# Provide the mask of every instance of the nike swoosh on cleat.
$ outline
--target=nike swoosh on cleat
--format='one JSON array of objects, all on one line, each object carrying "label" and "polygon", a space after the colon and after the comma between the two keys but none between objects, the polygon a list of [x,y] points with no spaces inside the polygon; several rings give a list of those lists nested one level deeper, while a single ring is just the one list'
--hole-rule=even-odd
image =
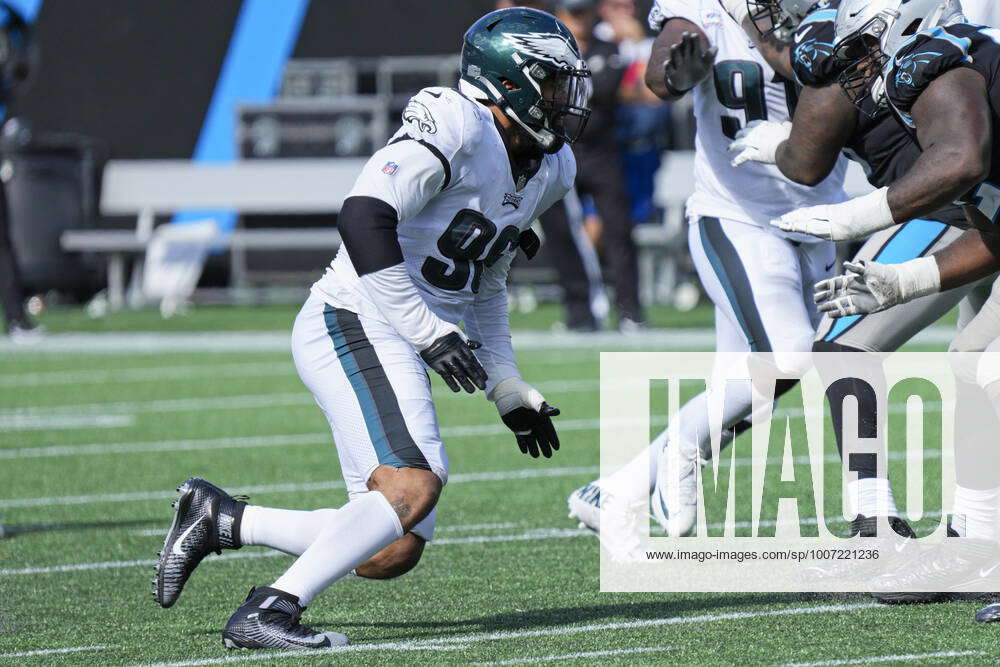
[{"label": "nike swoosh on cleat", "polygon": [[185,539],[191,532],[196,527],[201,523],[202,519],[200,518],[194,522],[181,534],[177,540],[175,540],[171,550],[173,554],[180,556],[186,555],[186,553],[181,546]]}]

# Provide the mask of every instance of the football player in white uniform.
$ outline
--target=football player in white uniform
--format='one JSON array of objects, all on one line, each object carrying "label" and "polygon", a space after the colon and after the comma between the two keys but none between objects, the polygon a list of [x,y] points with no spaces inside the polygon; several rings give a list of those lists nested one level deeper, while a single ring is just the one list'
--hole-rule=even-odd
[{"label": "football player in white uniform", "polygon": [[[736,22],[724,10],[718,0],[657,0],[650,14],[650,26],[658,32],[647,71],[647,84],[662,99],[675,100],[693,91],[697,126],[694,194],[687,203],[690,251],[703,285],[716,306],[717,352],[769,352],[779,373],[796,378],[804,370],[818,318],[807,288],[819,277],[828,275],[836,259],[833,245],[808,236],[779,232],[768,224],[772,218],[804,202],[843,201],[842,182],[846,165],[842,160],[832,174],[815,188],[792,183],[773,166],[756,164],[749,171],[732,167],[728,146],[743,126],[757,120],[789,121],[795,101],[795,86],[775,73]],[[708,413],[722,409],[722,445],[746,428],[753,404],[750,383],[727,383],[724,377],[749,377],[733,369],[717,368],[714,387],[683,406],[678,419],[652,444],[649,457],[643,455],[620,472],[574,491],[569,498],[570,515],[597,532],[600,508],[622,502],[620,489],[631,488],[635,470],[650,464],[654,515],[671,535],[689,534],[695,523],[697,502],[696,484],[699,459],[709,459],[713,447]],[[622,550],[618,537],[604,536],[603,543],[614,551]],[[677,454],[658,456],[667,443]]]},{"label": "football player in white uniform", "polygon": [[342,634],[316,631],[298,624],[305,606],[330,584],[353,571],[367,578],[395,578],[415,566],[434,530],[436,502],[448,476],[448,463],[437,422],[427,367],[436,371],[453,391],[483,389],[525,454],[549,456],[560,445],[550,418],[559,412],[521,378],[511,345],[505,280],[518,247],[532,255],[538,244],[529,225],[572,187],[577,166],[568,145],[581,132],[589,114],[590,75],[570,31],[551,15],[533,9],[513,8],[492,12],[475,23],[465,35],[459,89],[427,88],[412,98],[403,114],[403,127],[367,163],[342,208],[338,223],[344,244],[298,315],[291,340],[297,370],[331,425],[349,497],[345,506],[308,512],[252,506],[197,478],[184,482],[157,570],[155,598],[164,608],[174,604],[192,570],[210,552],[250,545],[271,547],[299,557],[271,586],[253,589],[222,632],[228,648],[319,648],[347,643]]}]

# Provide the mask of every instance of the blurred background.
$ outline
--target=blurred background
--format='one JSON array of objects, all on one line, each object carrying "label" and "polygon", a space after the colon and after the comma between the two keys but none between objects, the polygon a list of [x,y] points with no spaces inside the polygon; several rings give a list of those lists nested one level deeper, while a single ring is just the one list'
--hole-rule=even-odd
[{"label": "blurred background", "polygon": [[[360,166],[397,129],[406,99],[425,86],[455,86],[462,32],[483,13],[510,2],[433,0],[215,0],[210,3],[115,0],[9,0],[1,56],[6,58],[0,173],[7,199],[6,234],[15,271],[2,270],[6,330],[13,335],[32,333],[38,321],[55,331],[149,317],[179,317],[205,307],[297,305],[337,251],[336,213]],[[651,39],[645,22],[650,0],[545,0],[519,3],[556,12],[578,36],[595,78],[595,110],[588,136],[575,148],[581,167],[577,194],[537,225],[545,250],[530,264],[521,257],[511,276],[512,308],[532,326],[587,331],[617,327],[626,332],[675,322],[674,313],[694,309],[701,299],[687,261],[682,204],[692,189],[691,154],[694,127],[688,100],[670,107],[653,98],[642,82]],[[712,322],[707,311],[697,322]]]}]

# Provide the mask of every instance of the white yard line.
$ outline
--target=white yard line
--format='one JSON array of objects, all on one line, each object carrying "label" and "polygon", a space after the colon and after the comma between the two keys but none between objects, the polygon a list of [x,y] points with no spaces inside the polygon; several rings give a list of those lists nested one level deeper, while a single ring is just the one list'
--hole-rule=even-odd
[{"label": "white yard line", "polygon": [[[15,428],[19,420],[32,419],[44,425],[44,420],[63,415],[71,416],[90,415],[106,416],[121,414],[127,415],[170,412],[199,412],[221,410],[258,409],[270,406],[281,407],[315,404],[311,394],[303,390],[291,393],[248,394],[228,396],[186,397],[183,398],[53,405],[31,405],[0,409],[0,430],[9,424]],[[601,387],[598,379],[574,380],[541,382],[534,385],[539,391],[565,393],[595,392]],[[438,388],[435,398],[439,400],[466,397]]]},{"label": "white yard line", "polygon": [[[775,610],[755,611],[673,617],[635,621],[614,622],[576,626],[559,626],[536,630],[509,631],[427,639],[401,643],[386,643],[358,644],[328,651],[332,654],[351,651],[383,651],[406,647],[402,650],[440,650],[456,645],[464,647],[475,643],[499,640],[516,640],[533,637],[549,637],[678,625],[747,620],[757,618],[860,611],[881,607],[876,603],[858,603],[856,604],[826,605],[809,607],[797,607]],[[203,665],[224,664],[248,661],[266,661],[281,657],[316,657],[323,654],[315,651],[309,652],[288,652],[264,653],[166,663],[157,663],[154,667],[199,667]]]},{"label": "white yard line", "polygon": [[[122,354],[283,352],[290,352],[290,328],[286,331],[214,332],[185,333],[159,332],[50,334],[36,345],[19,346],[0,338],[0,354],[24,357],[35,354],[71,354],[75,355]],[[628,335],[613,331],[586,333],[516,330],[511,333],[516,350],[610,349],[712,349],[715,342],[714,330],[706,328],[672,328],[668,329],[653,329]]]},{"label": "white yard line", "polygon": [[47,649],[27,651],[11,653],[0,653],[0,659],[7,659],[48,655],[62,654],[89,651],[98,651],[110,649],[110,646],[100,645],[88,646],[73,647],[54,649]]},{"label": "white yard line", "polygon": [[643,647],[641,648],[592,651],[567,654],[541,656],[535,657],[510,659],[490,662],[473,662],[472,665],[498,665],[523,664],[552,661],[569,660],[582,658],[605,657],[669,651],[678,647]]},{"label": "white yard line", "polygon": [[[278,361],[233,363],[228,357],[223,360],[207,359],[198,364],[166,364],[151,366],[132,366],[112,368],[100,367],[58,371],[0,373],[0,387],[36,387],[84,384],[123,383],[214,378],[288,376],[296,378],[296,371],[291,359]],[[520,361],[530,366],[554,366],[578,364],[589,362],[595,366],[599,365],[599,352],[595,350],[568,350],[562,352],[539,350],[527,352],[519,357]]]},{"label": "white yard line", "polygon": [[852,611],[881,607],[877,602],[805,607],[794,607],[783,609],[759,611],[736,612],[632,621],[627,621],[579,626],[566,626],[536,630],[516,631],[507,631],[434,639],[436,643],[442,644],[457,643],[470,643],[483,641],[519,639],[542,636],[547,637],[608,631],[627,630],[663,626],[741,620],[755,618]]},{"label": "white yard line", "polygon": [[[230,449],[321,444],[326,443],[333,447],[332,437],[327,431],[309,434],[283,434],[268,436],[147,441],[124,443],[91,443],[75,445],[57,445],[42,447],[0,449],[0,459],[19,459],[76,456],[200,450]],[[445,426],[439,430],[443,438],[479,436],[510,435],[509,429],[499,421],[484,424]],[[559,419],[558,426],[559,432],[593,431],[600,427],[600,419]],[[653,424],[661,424],[664,420],[653,418]]]},{"label": "white yard line", "polygon": [[283,434],[267,436],[232,437],[111,443],[95,443],[7,449],[0,449],[0,459],[24,459],[75,456],[145,453],[253,448],[280,446],[302,446],[328,443],[332,445],[332,438],[329,432],[301,434]]},{"label": "white yard line", "polygon": [[25,373],[0,374],[0,388],[18,388],[111,383],[115,384],[185,380],[204,378],[228,378],[285,376],[296,377],[295,365],[290,360],[281,362],[207,364],[121,368]]},{"label": "white yard line", "polygon": [[[493,535],[471,535],[456,537],[441,537],[430,541],[429,546],[434,547],[458,545],[513,542],[571,538],[594,535],[591,530],[576,528],[550,527],[527,529],[520,533]],[[7,569],[0,569],[0,576],[16,576],[149,566],[156,564],[155,558],[124,561],[108,561],[74,564]],[[207,562],[278,557],[287,555],[281,552],[269,550],[232,553],[216,557],[210,557]],[[451,530],[462,530],[487,529],[486,526],[514,526],[517,524],[472,524],[468,526],[455,526]],[[798,523],[788,521],[788,525],[815,525],[819,520],[814,517],[806,517]],[[828,524],[842,524],[848,521],[841,516],[824,517],[824,522]],[[775,526],[778,522],[772,520],[756,522],[758,527]],[[941,513],[937,511],[925,511],[924,518],[939,517]],[[708,527],[715,530],[725,528],[725,523],[712,523]],[[150,529],[148,535],[163,536],[163,529],[156,530]],[[752,522],[736,522],[736,527],[753,526]]]},{"label": "white yard line", "polygon": [[[331,437],[326,433],[310,434],[291,434],[255,437],[194,439],[104,444],[100,443],[0,450],[0,459],[23,459],[68,456],[211,450],[282,446],[310,445],[328,443],[332,446]],[[43,498],[26,498],[0,499],[0,509],[5,508],[145,500],[171,497],[173,492],[163,490],[117,494],[105,494]],[[479,436],[506,435],[510,432],[502,423],[445,427],[440,430],[444,438]],[[274,491],[322,490],[343,487],[341,482],[322,482],[302,485],[257,486],[244,490],[249,493],[266,493]],[[590,431],[599,429],[601,421],[597,419],[559,420],[559,430],[563,432]],[[734,460],[724,454],[721,461],[742,467],[752,465],[751,457],[739,457]],[[928,449],[923,452],[923,460],[933,460],[941,457],[941,449]],[[838,464],[841,460],[839,455],[830,453],[823,456],[825,464]],[[453,483],[470,475],[484,474],[488,477],[496,473],[460,473],[449,478]],[[889,453],[889,460],[906,460],[906,452],[893,451]],[[808,456],[793,457],[794,463],[809,463]],[[655,417],[650,420],[653,425],[665,423],[663,419]],[[781,458],[768,458],[768,463],[782,463]],[[586,468],[596,472],[597,468]]]},{"label": "white yard line", "polygon": [[[435,539],[429,544],[433,547],[438,546],[491,543],[502,543],[539,540],[573,538],[588,535],[589,531],[578,529],[555,528],[557,529],[536,529],[516,534],[460,537]],[[135,567],[149,567],[158,563],[155,558],[123,561],[110,561],[22,568],[0,569],[0,577],[5,577],[128,568]],[[272,550],[231,553],[206,559],[205,563],[250,559],[271,558],[287,556],[287,554]]]},{"label": "white yard line", "polygon": [[[177,497],[176,491],[172,489],[133,492],[127,493],[31,498],[19,498],[0,500],[0,509],[119,502],[170,499]],[[596,474],[598,468],[594,465],[580,467],[564,467],[519,469],[468,473],[457,473],[449,476],[449,484],[458,484],[474,482],[543,478]],[[307,491],[318,491],[343,489],[345,485],[341,479],[328,481],[249,486],[233,485],[231,491],[248,494],[285,493]]]},{"label": "white yard line", "polygon": [[453,525],[438,526],[434,532],[460,532],[486,530],[495,530],[513,528],[519,525],[514,522],[499,522],[497,523],[483,523],[475,524]]},{"label": "white yard line", "polygon": [[[34,405],[0,410],[0,431],[64,429],[90,426],[107,428],[132,425],[135,414],[178,412],[202,412],[207,411],[280,408],[315,404],[312,396],[305,392],[272,394],[255,394],[215,397],[191,397],[142,401],[42,406]],[[592,379],[544,382],[535,386],[542,391],[552,393],[597,392],[600,387],[599,381]],[[485,435],[508,432],[504,427],[495,423],[474,425],[442,427],[441,434],[455,437]],[[560,430],[583,430],[599,427],[599,419],[583,420],[562,420],[558,422]],[[774,413],[778,416],[794,418],[802,415],[802,408],[780,408]],[[465,395],[458,395],[441,390],[434,396],[438,400],[464,399]],[[893,404],[889,410],[890,414],[904,413],[907,409],[906,404]],[[928,403],[923,406],[927,412],[941,411],[942,405],[938,403]],[[655,426],[665,423],[665,416],[652,414],[650,421]]]},{"label": "white yard line", "polygon": [[[37,345],[19,346],[0,338],[0,355],[7,354],[14,356],[69,354],[75,355],[201,353],[290,352],[290,330],[284,331],[212,332],[190,333],[153,332],[50,334]],[[525,330],[514,330],[512,334],[515,349],[520,351],[543,350],[713,350],[715,343],[715,333],[713,328],[676,328],[650,329],[627,336],[615,331],[583,333]],[[946,345],[955,337],[955,327],[945,325],[929,327],[916,336],[910,343],[921,345]]]},{"label": "white yard line", "polygon": [[378,644],[362,644],[323,649],[305,649],[281,651],[264,651],[252,652],[238,651],[237,655],[220,658],[198,659],[179,662],[150,664],[143,667],[197,667],[203,665],[240,663],[268,661],[280,658],[291,658],[298,657],[309,658],[315,661],[324,656],[328,656],[374,650],[387,651],[395,650],[400,651],[454,651],[470,648],[466,645],[444,646],[432,644],[418,644],[410,642],[386,642]]},{"label": "white yard line", "polygon": [[299,405],[310,405],[314,403],[313,397],[308,392],[301,391],[290,393],[251,394],[228,396],[210,396],[138,401],[102,402],[94,403],[62,405],[34,405],[0,410],[0,430],[6,425],[7,420],[27,416],[76,415],[98,414],[102,415],[117,414],[136,414],[191,411],[196,412],[219,410],[246,409],[256,409],[265,408],[269,406],[280,407]]},{"label": "white yard line", "polygon": [[[518,526],[516,522],[503,522],[499,523],[488,523],[438,526],[435,529],[435,533],[450,532],[471,532],[483,530],[496,530],[514,528]],[[144,536],[152,536],[163,537],[165,528],[159,528],[144,529],[129,531],[133,534]]]},{"label": "white yard line", "polygon": [[35,414],[0,416],[0,432],[8,431],[28,431],[71,430],[91,428],[99,428],[103,429],[128,427],[133,425],[136,421],[134,416],[127,414],[114,415],[110,414],[80,415],[46,415],[42,413]]},{"label": "white yard line", "polygon": [[851,665],[922,660],[929,658],[962,657],[976,655],[983,655],[984,651],[970,650],[968,651],[948,651],[913,654],[888,655],[849,659],[839,659],[822,661],[798,663],[787,663],[782,667],[820,667],[842,665]]}]

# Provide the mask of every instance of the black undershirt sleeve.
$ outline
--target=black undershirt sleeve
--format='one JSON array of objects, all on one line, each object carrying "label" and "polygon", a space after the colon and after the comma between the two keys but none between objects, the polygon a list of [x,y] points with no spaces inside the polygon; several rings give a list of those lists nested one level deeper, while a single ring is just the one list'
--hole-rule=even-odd
[{"label": "black undershirt sleeve", "polygon": [[338,227],[345,247],[359,277],[371,273],[402,263],[403,257],[397,235],[398,215],[393,207],[380,199],[364,196],[354,196],[346,199],[342,206],[338,219]]}]

